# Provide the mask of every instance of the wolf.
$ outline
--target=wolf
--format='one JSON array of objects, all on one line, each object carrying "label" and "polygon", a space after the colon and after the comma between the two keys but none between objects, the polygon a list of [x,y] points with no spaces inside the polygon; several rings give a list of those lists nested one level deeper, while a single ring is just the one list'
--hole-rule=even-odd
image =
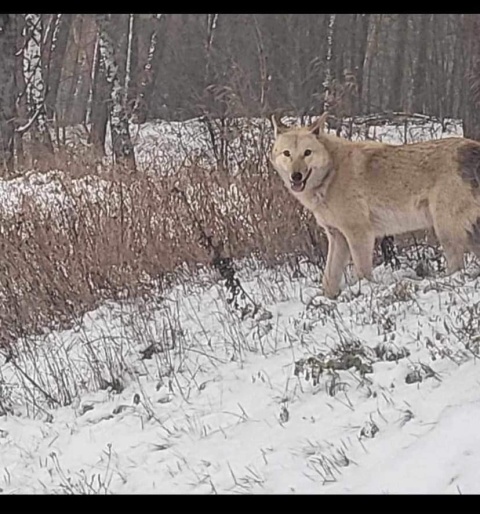
[{"label": "wolf", "polygon": [[333,299],[339,294],[341,281],[345,268],[351,257],[359,279],[371,280],[372,274],[374,242],[377,237],[390,236],[423,229],[433,229],[444,251],[447,263],[447,275],[463,268],[465,251],[472,251],[480,258],[480,143],[466,138],[455,137],[397,146],[373,141],[350,141],[325,132],[324,125],[328,115],[327,111],[311,125],[302,127],[287,127],[273,115],[274,140],[270,160],[288,189],[315,217],[317,223],[325,230],[328,241],[328,253],[322,282],[324,294]]}]

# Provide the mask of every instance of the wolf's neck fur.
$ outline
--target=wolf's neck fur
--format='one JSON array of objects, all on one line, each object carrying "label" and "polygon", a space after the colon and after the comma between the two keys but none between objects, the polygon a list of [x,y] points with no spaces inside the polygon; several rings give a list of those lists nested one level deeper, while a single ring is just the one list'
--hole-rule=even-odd
[{"label": "wolf's neck fur", "polygon": [[331,164],[327,170],[321,183],[312,190],[313,195],[324,201],[325,201],[329,185],[337,174],[341,171],[342,163],[349,158],[350,148],[351,142],[333,135],[322,133],[316,138],[324,145],[328,152],[331,160]]},{"label": "wolf's neck fur", "polygon": [[353,142],[339,137],[334,135],[324,133],[320,133],[317,138],[325,147],[330,155],[333,163],[333,167],[337,169],[342,161],[347,158],[348,159],[349,155],[348,155],[351,151],[351,147],[354,143]]}]

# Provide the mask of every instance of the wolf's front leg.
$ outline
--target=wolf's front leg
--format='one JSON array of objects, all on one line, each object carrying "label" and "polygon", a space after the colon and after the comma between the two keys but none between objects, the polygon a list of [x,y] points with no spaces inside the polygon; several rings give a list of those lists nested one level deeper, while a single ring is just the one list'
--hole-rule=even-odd
[{"label": "wolf's front leg", "polygon": [[347,241],[341,232],[336,229],[330,227],[326,230],[328,241],[328,251],[327,260],[324,272],[322,284],[324,289],[325,295],[330,298],[334,298],[340,293],[340,285],[343,273],[350,257],[350,253]]},{"label": "wolf's front leg", "polygon": [[373,258],[373,254],[375,239],[374,231],[362,228],[346,231],[345,234],[352,257],[353,262],[359,279],[364,279],[371,280],[372,278]]}]

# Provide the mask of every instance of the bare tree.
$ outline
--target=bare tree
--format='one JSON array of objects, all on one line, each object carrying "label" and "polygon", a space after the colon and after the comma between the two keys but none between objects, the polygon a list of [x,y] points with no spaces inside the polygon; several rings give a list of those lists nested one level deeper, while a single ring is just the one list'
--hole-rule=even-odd
[{"label": "bare tree", "polygon": [[371,15],[368,31],[364,60],[362,68],[363,68],[362,89],[362,104],[367,113],[371,108],[371,81],[373,61],[375,53],[378,47],[378,39],[380,26],[382,19],[382,13],[377,15]]},{"label": "bare tree", "polygon": [[423,113],[426,109],[426,86],[427,60],[428,39],[429,33],[430,14],[421,14],[420,26],[418,38],[418,49],[417,58],[413,80],[413,88],[412,92],[413,110],[416,112]]},{"label": "bare tree", "polygon": [[393,110],[401,110],[402,106],[402,90],[403,78],[405,74],[405,58],[406,56],[408,24],[409,18],[408,14],[397,14],[397,28],[394,46],[395,50],[395,55],[393,71],[391,76],[389,108]]},{"label": "bare tree", "polygon": [[464,128],[465,136],[469,137],[473,139],[480,140],[480,15],[476,14],[466,17],[465,24],[465,28],[472,39],[472,60],[471,67],[466,74],[467,82],[467,104],[469,108],[464,121]]},{"label": "bare tree", "polygon": [[23,61],[29,119],[28,123],[19,129],[22,132],[31,128],[34,156],[38,157],[46,153],[53,154],[53,147],[49,130],[45,106],[45,83],[43,77],[43,72],[41,62],[41,52],[42,30],[41,16],[38,14],[25,14],[25,26],[24,33],[26,42],[23,54]]},{"label": "bare tree", "polygon": [[74,15],[68,14],[59,14],[55,15],[55,19],[50,46],[48,50],[48,59],[45,66],[46,74],[47,91],[45,100],[47,116],[50,120],[54,115],[56,102],[66,50]]},{"label": "bare tree", "polygon": [[128,166],[131,170],[135,170],[135,159],[133,146],[130,135],[127,114],[124,103],[124,85],[121,84],[119,73],[119,68],[115,56],[115,47],[114,26],[110,14],[98,14],[96,17],[99,29],[99,46],[101,66],[105,69],[106,79],[111,86],[110,97],[110,125],[114,158],[117,163]]},{"label": "bare tree", "polygon": [[97,157],[103,157],[105,154],[105,143],[108,119],[110,90],[111,86],[107,81],[104,67],[100,58],[99,37],[97,38],[94,55],[94,60],[92,68],[92,74],[90,98],[90,108],[87,119],[90,123],[90,127],[88,139],[88,143],[92,145],[94,151]]},{"label": "bare tree", "polygon": [[370,14],[358,14],[355,21],[359,26],[356,32],[355,45],[353,49],[354,55],[352,65],[358,87],[358,96],[356,108],[356,112],[361,112],[363,109],[362,101],[363,81],[363,67],[365,62],[365,58],[367,46],[368,33]]},{"label": "bare tree", "polygon": [[146,121],[152,95],[158,75],[160,67],[160,62],[163,56],[167,26],[169,15],[163,14],[152,15],[151,19],[142,21],[149,23],[151,27],[149,40],[148,51],[143,68],[140,72],[140,76],[138,80],[137,93],[131,110],[136,122],[141,123]]},{"label": "bare tree", "polygon": [[325,94],[324,101],[323,110],[328,111],[330,107],[331,103],[332,70],[332,57],[333,41],[333,37],[336,15],[334,14],[330,14],[328,22],[327,39],[327,49],[325,67],[325,72],[323,85]]},{"label": "bare tree", "polygon": [[14,162],[14,129],[15,107],[15,66],[16,32],[16,15],[6,14],[1,14],[0,17],[0,123],[0,168],[9,172],[13,172]]}]

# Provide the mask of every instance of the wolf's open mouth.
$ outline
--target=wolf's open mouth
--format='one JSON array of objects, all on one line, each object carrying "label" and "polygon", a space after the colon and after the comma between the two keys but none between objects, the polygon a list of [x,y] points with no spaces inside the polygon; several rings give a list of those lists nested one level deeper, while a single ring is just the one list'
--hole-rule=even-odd
[{"label": "wolf's open mouth", "polygon": [[313,169],[309,169],[305,177],[300,181],[291,181],[291,189],[295,192],[301,192],[305,189],[306,183]]}]

